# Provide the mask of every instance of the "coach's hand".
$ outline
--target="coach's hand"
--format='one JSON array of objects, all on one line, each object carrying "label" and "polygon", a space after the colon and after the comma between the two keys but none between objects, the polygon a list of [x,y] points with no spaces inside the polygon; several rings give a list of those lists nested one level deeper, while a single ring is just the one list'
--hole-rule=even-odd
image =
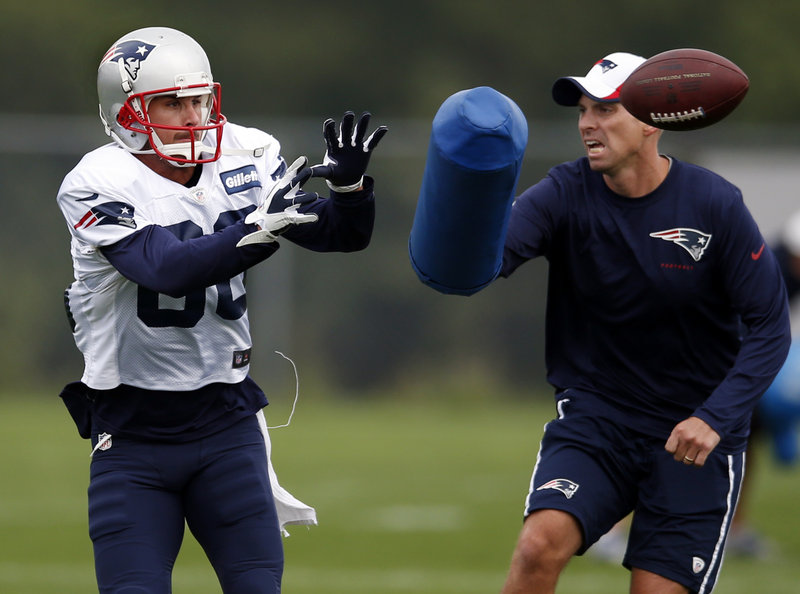
[{"label": "coach's hand", "polygon": [[349,111],[344,114],[337,136],[334,119],[327,119],[323,125],[323,134],[326,145],[326,153],[322,164],[311,167],[313,177],[323,177],[330,188],[337,192],[351,192],[361,188],[371,153],[388,130],[386,126],[380,126],[365,139],[366,130],[372,114],[364,112],[354,127],[355,117],[353,112]]},{"label": "coach's hand", "polygon": [[703,420],[693,416],[677,424],[671,433],[665,445],[666,451],[672,454],[674,459],[687,465],[701,467],[705,464],[707,457],[720,441],[720,435]]},{"label": "coach's hand", "polygon": [[300,157],[289,167],[270,189],[259,207],[245,218],[245,223],[258,225],[259,230],[249,234],[243,238],[237,243],[237,247],[255,243],[271,243],[291,225],[296,225],[318,221],[318,216],[313,213],[298,213],[299,206],[315,201],[319,196],[315,193],[306,193],[302,191],[302,187],[312,175],[311,169],[306,167],[307,161],[306,157]]}]

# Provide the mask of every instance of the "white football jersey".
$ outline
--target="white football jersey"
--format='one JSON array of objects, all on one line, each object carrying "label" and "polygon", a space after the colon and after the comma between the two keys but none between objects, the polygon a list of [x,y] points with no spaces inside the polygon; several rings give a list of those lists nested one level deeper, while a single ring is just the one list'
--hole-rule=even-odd
[{"label": "white football jersey", "polygon": [[127,280],[113,267],[98,248],[113,244],[151,224],[170,228],[181,240],[210,234],[242,218],[238,212],[258,204],[263,188],[269,188],[274,182],[271,176],[283,165],[278,141],[264,132],[227,123],[224,129],[223,147],[237,149],[265,149],[256,154],[224,155],[215,162],[205,163],[198,183],[192,189],[160,176],[113,142],[88,153],[64,179],[57,198],[71,234],[71,250],[75,280],[64,294],[77,345],[84,357],[85,367],[82,382],[95,389],[111,389],[122,383],[146,389],[193,390],[213,382],[234,383],[244,380],[248,370],[251,342],[242,273],[223,283],[176,298],[158,294]]}]

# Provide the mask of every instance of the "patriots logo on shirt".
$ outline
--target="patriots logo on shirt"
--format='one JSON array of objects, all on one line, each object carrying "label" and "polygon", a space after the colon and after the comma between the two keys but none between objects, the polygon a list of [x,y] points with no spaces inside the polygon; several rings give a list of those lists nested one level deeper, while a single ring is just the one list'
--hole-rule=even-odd
[{"label": "patriots logo on shirt", "polygon": [[96,225],[119,225],[135,229],[137,225],[134,219],[134,207],[124,202],[107,202],[90,208],[83,216],[73,227],[76,229],[86,229]]},{"label": "patriots logo on shirt", "polygon": [[138,75],[142,62],[147,58],[156,46],[139,40],[128,40],[111,47],[101,60],[101,65],[109,61],[117,61],[122,60],[125,68],[130,78],[135,81]]},{"label": "patriots logo on shirt", "polygon": [[539,491],[547,489],[554,489],[563,493],[567,499],[571,499],[580,486],[580,485],[568,479],[562,478],[551,480],[537,488],[536,490]]},{"label": "patriots logo on shirt", "polygon": [[678,245],[687,251],[697,263],[701,259],[710,242],[712,235],[690,228],[675,228],[673,229],[650,233],[650,237],[658,238],[666,241],[670,241]]}]

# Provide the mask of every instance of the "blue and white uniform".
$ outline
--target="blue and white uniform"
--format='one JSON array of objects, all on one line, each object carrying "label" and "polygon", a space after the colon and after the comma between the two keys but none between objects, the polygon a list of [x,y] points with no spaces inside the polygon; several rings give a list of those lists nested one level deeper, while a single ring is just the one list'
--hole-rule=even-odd
[{"label": "blue and white uniform", "polygon": [[[66,387],[62,395],[83,437],[91,437],[95,445],[89,493],[90,524],[100,591],[114,592],[120,575],[142,575],[142,591],[168,591],[171,565],[179,549],[184,517],[214,564],[225,589],[246,592],[249,581],[274,581],[278,592],[283,558],[279,532],[285,523],[316,523],[314,512],[277,486],[269,462],[260,410],[268,403],[265,395],[248,375],[252,348],[247,311],[244,272],[276,252],[278,243],[235,246],[257,227],[242,222],[286,169],[278,142],[268,133],[228,123],[224,129],[225,153],[218,160],[195,166],[195,176],[185,186],[161,176],[114,143],[89,152],[64,179],[57,198],[69,228],[75,280],[64,294],[67,311],[85,366],[81,380]],[[363,190],[321,198],[300,209],[318,214],[318,221],[287,229],[282,237],[314,251],[356,251],[368,245],[374,220],[373,180],[366,177]],[[241,565],[251,559],[270,559],[267,577]],[[153,521],[139,521],[151,513]]]},{"label": "blue and white uniform", "polygon": [[[122,384],[148,389],[163,389],[168,378],[171,391],[193,390],[214,382],[239,383],[247,376],[247,365],[231,365],[234,353],[247,351],[251,347],[242,270],[236,270],[272,254],[274,246],[259,247],[257,256],[248,258],[230,241],[215,241],[211,234],[222,232],[254,209],[262,189],[283,166],[277,141],[263,133],[230,125],[225,128],[225,141],[266,147],[264,158],[226,156],[205,165],[197,183],[189,189],[155,173],[129,153],[112,143],[89,153],[63,182],[58,200],[72,233],[71,251],[76,279],[68,291],[69,308],[75,323],[75,339],[86,360],[82,381],[94,389],[110,389]],[[173,256],[168,243],[162,247],[164,253],[133,260],[121,271],[114,266],[115,255],[125,249],[118,242],[142,241],[152,235],[156,243],[198,239],[206,244]],[[188,269],[199,268],[199,278],[189,278]],[[227,251],[212,249],[214,242],[228,247]],[[151,350],[154,343],[161,345],[158,351]],[[207,260],[213,253],[217,262]]]},{"label": "blue and white uniform", "polygon": [[[751,414],[758,400],[782,366],[790,341],[786,292],[780,270],[736,187],[708,170],[673,159],[666,180],[649,195],[632,199],[613,194],[600,173],[592,171],[586,158],[558,166],[514,201],[500,275],[507,277],[528,259],[543,255],[549,262],[546,338],[547,379],[555,388],[560,418],[547,425],[526,505],[526,515],[539,508],[562,509],[576,515],[584,530],[584,551],[618,520],[635,511],[626,565],[655,571],[696,591],[711,592],[721,558],[721,549],[737,498]],[[704,420],[722,439],[701,470],[676,463],[663,447],[674,426],[692,415]],[[660,529],[650,522],[651,504],[673,514],[674,526]],[[562,452],[576,448],[584,454],[561,458]],[[679,525],[685,538],[670,536]],[[674,478],[655,481],[658,471]],[[711,533],[714,541],[697,540]]]}]

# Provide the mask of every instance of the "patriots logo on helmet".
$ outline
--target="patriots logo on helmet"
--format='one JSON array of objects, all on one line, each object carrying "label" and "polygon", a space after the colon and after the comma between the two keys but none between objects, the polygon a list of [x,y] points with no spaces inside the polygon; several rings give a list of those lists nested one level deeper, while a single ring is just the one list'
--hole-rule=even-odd
[{"label": "patriots logo on helmet", "polygon": [[150,54],[156,46],[139,40],[128,40],[119,43],[108,50],[101,61],[101,65],[109,61],[117,61],[122,60],[123,64],[131,80],[136,80],[141,64]]},{"label": "patriots logo on helmet", "polygon": [[608,71],[613,69],[617,67],[617,64],[610,60],[606,59],[601,59],[603,60],[598,61],[596,65],[599,65],[601,69],[603,74],[607,73]]},{"label": "patriots logo on helmet", "polygon": [[696,262],[700,261],[710,242],[712,235],[690,228],[675,228],[673,229],[651,233],[649,237],[658,238],[666,241],[670,241],[680,246],[688,252]]},{"label": "patriots logo on helmet", "polygon": [[119,225],[135,229],[137,225],[134,219],[134,207],[124,202],[107,202],[90,208],[78,222],[74,226],[75,229],[86,229],[95,225]]},{"label": "patriots logo on helmet", "polygon": [[554,489],[563,493],[567,499],[571,499],[580,486],[580,485],[568,479],[562,478],[551,480],[537,488],[536,490],[539,491],[547,489]]}]

